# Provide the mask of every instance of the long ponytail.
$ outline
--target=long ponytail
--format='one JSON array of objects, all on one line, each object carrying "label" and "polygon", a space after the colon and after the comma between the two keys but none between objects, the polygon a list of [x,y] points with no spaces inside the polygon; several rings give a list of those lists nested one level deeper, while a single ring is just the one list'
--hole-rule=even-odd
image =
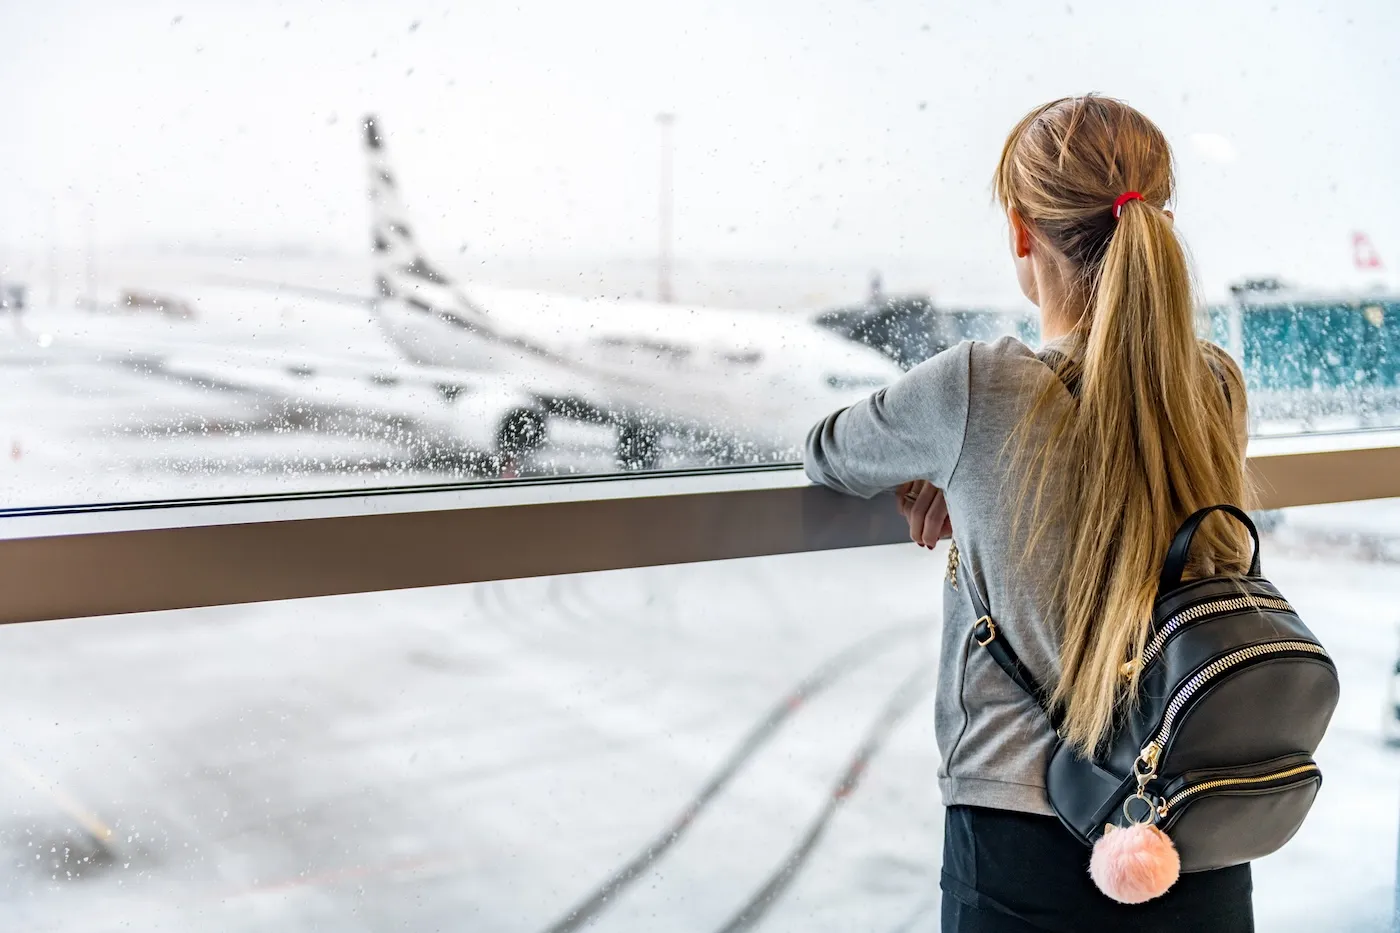
[{"label": "long ponytail", "polygon": [[[1225,395],[1195,333],[1192,283],[1185,253],[1163,208],[1172,195],[1171,152],[1156,125],[1122,102],[1092,96],[1056,101],[1028,115],[1008,138],[997,173],[997,192],[1005,208],[1016,210],[1071,267],[1085,312],[1075,328],[1076,364],[1082,368],[1078,406],[1052,425],[1049,444],[1031,450],[1021,472],[1037,479],[1033,498],[1021,490],[1033,518],[1032,543],[1056,520],[1067,527],[1070,544],[1057,595],[1061,620],[1061,676],[1051,701],[1064,711],[1064,738],[1086,752],[1106,738],[1119,706],[1136,692],[1139,659],[1147,641],[1158,573],[1173,531],[1188,514],[1203,506],[1223,502],[1245,505],[1247,496],[1243,459]],[[1222,571],[1244,569],[1248,543],[1235,525],[1213,520],[1198,535],[1199,562]],[[1051,515],[1042,508],[1043,464],[1050,451],[1062,451],[1083,470],[1071,480],[1072,515]],[[1048,393],[1029,408],[1022,429],[1039,419],[1048,406]],[[1112,208],[1116,195],[1131,189],[1143,197]]]}]

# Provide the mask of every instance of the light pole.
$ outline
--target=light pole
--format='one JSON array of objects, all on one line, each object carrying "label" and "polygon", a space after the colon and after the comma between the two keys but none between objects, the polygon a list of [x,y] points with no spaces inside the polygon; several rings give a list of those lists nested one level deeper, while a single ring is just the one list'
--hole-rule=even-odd
[{"label": "light pole", "polygon": [[49,199],[48,222],[48,273],[49,305],[51,309],[57,309],[59,305],[60,275],[58,265],[58,250],[57,195],[51,193]]},{"label": "light pole", "polygon": [[88,311],[98,311],[99,304],[97,294],[97,225],[95,196],[90,192],[82,192],[86,205],[86,242],[85,273]]},{"label": "light pole", "polygon": [[661,112],[656,118],[661,134],[659,209],[658,222],[658,255],[657,264],[658,286],[658,300],[663,303],[673,302],[672,280],[672,153],[673,145],[672,130],[675,120],[675,113]]}]

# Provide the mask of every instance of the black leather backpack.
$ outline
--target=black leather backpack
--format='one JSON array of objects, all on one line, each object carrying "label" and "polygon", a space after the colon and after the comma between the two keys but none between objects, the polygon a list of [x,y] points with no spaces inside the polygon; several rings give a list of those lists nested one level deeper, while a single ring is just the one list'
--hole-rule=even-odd
[{"label": "black leather backpack", "polygon": [[[1297,832],[1321,785],[1321,771],[1312,757],[1338,702],[1339,682],[1333,661],[1276,588],[1260,575],[1258,532],[1247,514],[1232,505],[1216,505],[1192,514],[1175,534],[1161,572],[1148,645],[1142,658],[1139,694],[1100,752],[1086,759],[1061,740],[1053,752],[1047,771],[1048,799],[1064,825],[1081,841],[1091,846],[1108,828],[1150,823],[1169,834],[1179,853],[1183,873],[1241,864],[1276,851]],[[1222,510],[1246,525],[1254,541],[1254,555],[1246,576],[1217,576],[1181,582],[1192,539],[1206,516]],[[999,666],[1045,710],[1058,734],[1061,722],[1042,690],[996,624],[974,574],[970,573],[968,590],[978,617],[972,635]]]}]

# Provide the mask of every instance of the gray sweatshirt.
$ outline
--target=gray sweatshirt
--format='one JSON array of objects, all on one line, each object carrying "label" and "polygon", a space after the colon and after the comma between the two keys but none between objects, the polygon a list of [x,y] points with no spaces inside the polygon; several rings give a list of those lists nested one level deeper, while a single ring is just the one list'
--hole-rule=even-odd
[{"label": "gray sweatshirt", "polygon": [[[805,467],[811,480],[842,492],[869,498],[909,480],[924,479],[945,491],[958,555],[958,566],[929,567],[930,577],[941,573],[944,605],[939,677],[935,706],[936,734],[941,756],[939,783],[945,805],[971,805],[1051,815],[1043,777],[1055,736],[1042,712],[969,636],[976,617],[966,591],[966,575],[974,572],[996,618],[999,629],[1042,685],[1058,680],[1058,627],[1053,617],[1055,570],[1065,558],[1065,534],[1047,533],[1027,558],[1014,520],[1021,482],[1010,474],[1008,443],[1030,401],[1046,386],[1055,386],[1055,402],[1038,425],[1031,425],[1031,443],[1072,399],[1054,374],[1025,344],[1009,336],[994,343],[964,342],[933,357],[871,397],[825,418],[812,429],[807,440]],[[1205,345],[1227,376],[1232,410],[1242,445],[1246,434],[1245,393],[1239,371],[1222,349]],[[1072,473],[1071,465],[1049,463],[1044,497],[1052,515]]]}]

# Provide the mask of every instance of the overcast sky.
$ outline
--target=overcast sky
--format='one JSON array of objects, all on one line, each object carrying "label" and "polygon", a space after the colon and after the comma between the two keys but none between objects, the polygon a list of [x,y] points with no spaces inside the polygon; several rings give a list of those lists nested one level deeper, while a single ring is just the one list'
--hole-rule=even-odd
[{"label": "overcast sky", "polygon": [[36,248],[51,237],[79,241],[84,201],[93,200],[103,243],[301,244],[356,251],[367,244],[366,188],[357,127],[364,112],[379,114],[411,208],[431,253],[592,258],[650,256],[656,240],[658,111],[675,111],[676,248],[682,258],[917,264],[935,289],[1000,302],[1016,297],[988,181],[1006,131],[1025,110],[1051,97],[1093,90],[1125,98],[1160,123],[1175,146],[1180,168],[1179,220],[1209,292],[1244,274],[1279,273],[1315,287],[1355,288],[1369,280],[1351,268],[1351,231],[1367,231],[1395,277],[1400,261],[1399,5],[1392,0],[1298,3],[1243,0],[924,3],[791,0],[464,2],[425,5],[355,2],[46,2],[0,4],[0,82],[7,104],[0,134],[0,242]]}]

